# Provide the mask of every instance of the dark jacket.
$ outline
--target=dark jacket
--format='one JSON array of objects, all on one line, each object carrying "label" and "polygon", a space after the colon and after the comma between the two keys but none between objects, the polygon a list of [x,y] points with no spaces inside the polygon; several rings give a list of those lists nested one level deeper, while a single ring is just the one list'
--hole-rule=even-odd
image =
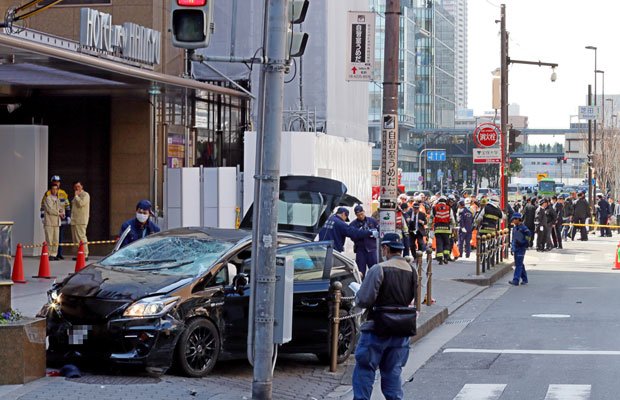
[{"label": "dark jacket", "polygon": [[[365,231],[367,235],[373,230],[379,230],[379,224],[377,220],[371,217],[365,217],[364,220],[358,220],[357,218],[350,222],[349,226],[361,231]],[[377,251],[377,240],[373,237],[369,236],[365,236],[354,240],[354,252],[363,251]]]},{"label": "dark jacket", "polygon": [[136,218],[132,218],[122,224],[119,236],[122,236],[123,232],[128,228],[126,227],[131,227],[130,231],[123,241],[121,248],[135,241],[154,233],[160,232],[160,228],[149,219],[144,225],[137,220]]},{"label": "dark jacket", "polygon": [[589,205],[586,199],[582,197],[578,199],[574,206],[574,219],[581,219],[585,220],[586,218],[590,217],[590,212]]},{"label": "dark jacket", "polygon": [[468,231],[466,232],[471,232],[473,228],[474,217],[472,212],[470,208],[466,207],[463,208],[458,211],[458,224],[459,228],[464,228]]},{"label": "dark jacket", "polygon": [[564,204],[563,211],[563,216],[567,221],[568,219],[568,218],[573,216],[574,212],[574,205],[572,199],[568,198],[565,202]]},{"label": "dark jacket", "polygon": [[512,240],[511,247],[513,252],[517,254],[524,254],[529,245],[532,234],[528,228],[523,224],[519,224],[521,225],[514,226],[512,233]]},{"label": "dark jacket", "polygon": [[413,267],[401,256],[395,256],[388,260],[374,266],[368,270],[366,275],[360,288],[356,295],[356,304],[360,307],[369,309],[368,320],[362,324],[361,331],[372,331],[374,327],[373,314],[372,310],[373,306],[406,306],[410,305],[415,297],[417,289],[417,273]]},{"label": "dark jacket", "polygon": [[347,236],[348,237],[355,241],[367,237],[371,236],[370,232],[358,230],[350,226],[334,213],[326,222],[319,232],[319,241],[330,240],[334,242],[334,249],[341,252],[344,251],[344,244]]},{"label": "dark jacket", "polygon": [[554,212],[555,210],[556,216],[555,225],[557,226],[561,226],[563,222],[563,216],[564,204],[559,203],[561,202],[556,202],[553,206]]},{"label": "dark jacket", "polygon": [[545,211],[547,225],[550,226],[555,226],[557,219],[557,214],[553,206],[548,206]]},{"label": "dark jacket", "polygon": [[609,204],[606,199],[602,198],[598,203],[598,213],[599,221],[603,223],[606,223],[611,213],[610,205]]},{"label": "dark jacket", "polygon": [[409,231],[412,235],[416,228],[416,216],[418,220],[418,228],[417,230],[419,234],[426,235],[426,230],[425,226],[427,223],[427,217],[425,213],[418,211],[418,213],[413,213],[411,216],[411,221],[409,225]]},{"label": "dark jacket", "polygon": [[529,227],[534,227],[535,225],[536,206],[530,203],[529,202],[524,208],[524,224]]}]

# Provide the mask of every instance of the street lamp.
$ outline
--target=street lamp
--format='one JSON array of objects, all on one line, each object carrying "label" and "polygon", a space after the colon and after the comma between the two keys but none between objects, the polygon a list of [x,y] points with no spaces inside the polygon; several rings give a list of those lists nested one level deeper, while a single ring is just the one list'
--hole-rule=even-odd
[{"label": "street lamp", "polygon": [[[605,71],[601,70],[595,70],[596,75],[597,74],[602,74],[602,99],[606,98],[605,97]],[[602,108],[602,124],[601,126],[603,130],[602,135],[604,135],[605,121],[605,104],[603,101]],[[596,98],[595,101],[596,103]]]},{"label": "street lamp", "polygon": [[[594,51],[594,103],[595,107],[597,104],[597,51],[597,47],[595,46],[585,46],[585,49],[592,50]],[[596,139],[597,123],[595,123],[594,126],[594,151],[596,151]]]},{"label": "street lamp", "polygon": [[[604,100],[607,101],[611,102],[611,118],[613,121],[614,113],[614,99],[612,98],[608,98]],[[613,128],[613,125],[612,126]]]}]

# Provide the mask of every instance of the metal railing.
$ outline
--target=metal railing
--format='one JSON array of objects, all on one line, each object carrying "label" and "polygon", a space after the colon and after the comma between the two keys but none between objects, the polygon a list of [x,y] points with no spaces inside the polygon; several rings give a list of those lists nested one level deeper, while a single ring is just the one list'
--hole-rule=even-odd
[{"label": "metal railing", "polygon": [[510,233],[509,229],[505,229],[495,232],[479,235],[477,238],[476,261],[476,275],[482,274],[494,267],[508,258],[508,255],[510,243]]}]

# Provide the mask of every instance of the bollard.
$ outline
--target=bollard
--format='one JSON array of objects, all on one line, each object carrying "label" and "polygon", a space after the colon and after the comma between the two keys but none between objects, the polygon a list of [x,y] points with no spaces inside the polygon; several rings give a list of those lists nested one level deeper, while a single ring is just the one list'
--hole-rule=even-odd
[{"label": "bollard", "polygon": [[477,241],[476,256],[476,275],[480,275],[481,271],[481,258],[482,260],[481,253],[481,246],[480,248],[481,243],[481,239],[478,239],[477,237],[476,243]]},{"label": "bollard", "polygon": [[340,308],[341,296],[342,282],[336,281],[331,286],[334,295],[334,299],[332,317],[332,328],[330,362],[330,372],[336,372],[337,368],[338,347],[339,331],[339,320]]},{"label": "bollard", "polygon": [[505,238],[505,230],[501,230],[500,233],[500,243],[499,258],[498,262],[503,262],[504,258],[504,254]]},{"label": "bollard", "polygon": [[417,251],[416,254],[417,273],[418,275],[417,279],[416,300],[416,310],[420,310],[421,306],[422,298],[421,300],[422,294],[422,275],[423,255],[423,251]]},{"label": "bollard", "polygon": [[488,235],[483,233],[482,238],[482,247],[481,245],[482,251],[482,258],[483,256],[482,263],[482,273],[485,273],[487,269],[488,265],[488,248],[487,250],[488,244]]},{"label": "bollard", "polygon": [[428,249],[427,249],[427,282],[426,305],[431,307],[432,303],[432,250]]},{"label": "bollard", "polygon": [[511,229],[506,229],[506,244],[504,258],[507,259],[509,258],[509,252],[511,245]]},{"label": "bollard", "polygon": [[426,305],[429,306],[433,303],[432,288],[433,290],[433,283],[431,278],[433,269],[433,250],[429,249],[426,249]]},{"label": "bollard", "polygon": [[494,235],[495,241],[494,258],[493,263],[494,267],[499,264],[499,255],[501,247],[500,244],[501,237],[500,236],[500,232],[495,232]]}]

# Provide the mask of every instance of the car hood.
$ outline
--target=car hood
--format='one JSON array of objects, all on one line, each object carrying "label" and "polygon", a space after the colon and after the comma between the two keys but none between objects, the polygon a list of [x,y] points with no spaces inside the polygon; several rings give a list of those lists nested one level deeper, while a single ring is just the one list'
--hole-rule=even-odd
[{"label": "car hood", "polygon": [[[346,206],[351,207],[357,204],[361,204],[360,200],[351,195],[347,194],[347,188],[342,182],[328,178],[312,176],[281,176],[280,181],[280,202],[278,212],[278,231],[299,234],[312,239],[316,236],[335,208],[339,206]],[[252,229],[253,207],[251,205],[242,221],[240,227],[244,229]],[[309,205],[317,205],[316,209],[310,210]],[[303,214],[306,218],[297,218]]]},{"label": "car hood", "polygon": [[193,278],[185,276],[156,274],[151,272],[141,271],[111,267],[105,267],[97,264],[93,264],[68,278],[64,283],[60,291],[63,295],[112,300],[123,300],[134,301],[149,295],[169,293],[191,282]]}]

